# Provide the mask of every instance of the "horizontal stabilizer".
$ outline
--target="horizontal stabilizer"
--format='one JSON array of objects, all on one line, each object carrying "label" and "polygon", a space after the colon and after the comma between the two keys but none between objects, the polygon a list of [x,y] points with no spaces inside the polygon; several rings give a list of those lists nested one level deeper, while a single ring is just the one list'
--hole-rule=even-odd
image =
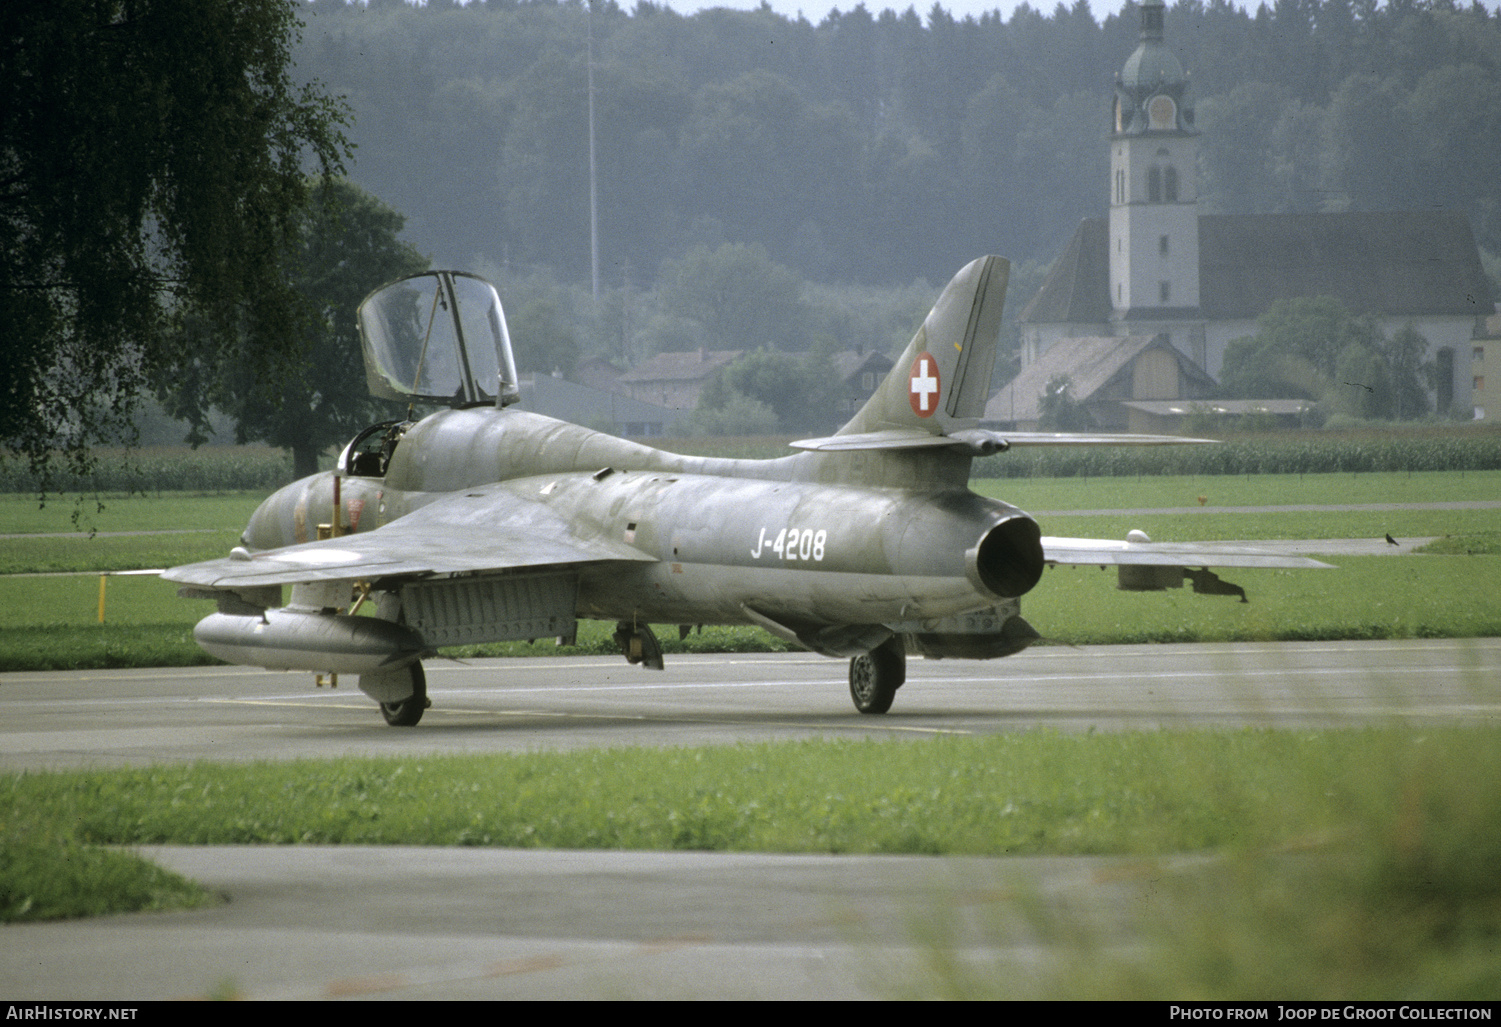
[{"label": "horizontal stabilizer", "polygon": [[889,430],[799,440],[789,443],[792,448],[825,452],[869,450],[890,450],[958,446],[964,445],[961,441],[946,435],[935,435],[917,431],[893,429]]},{"label": "horizontal stabilizer", "polygon": [[794,448],[824,452],[867,450],[894,450],[939,447],[956,448],[976,457],[1005,451],[1015,446],[1147,446],[1193,444],[1216,444],[1217,440],[1142,434],[1010,432],[973,428],[937,435],[916,430],[895,428],[886,430],[799,440],[789,443]]},{"label": "horizontal stabilizer", "polygon": [[1011,432],[999,431],[992,433],[1006,440],[1008,447],[1023,446],[1081,446],[1090,445],[1113,446],[1148,446],[1194,444],[1218,444],[1218,440],[1164,435],[1113,433],[1073,433]]},{"label": "horizontal stabilizer", "polygon": [[1331,565],[1309,558],[1246,547],[1217,545],[1213,543],[1157,543],[1043,536],[1042,541],[1045,563],[1060,565],[1103,566],[1219,567],[1264,568],[1332,569]]}]

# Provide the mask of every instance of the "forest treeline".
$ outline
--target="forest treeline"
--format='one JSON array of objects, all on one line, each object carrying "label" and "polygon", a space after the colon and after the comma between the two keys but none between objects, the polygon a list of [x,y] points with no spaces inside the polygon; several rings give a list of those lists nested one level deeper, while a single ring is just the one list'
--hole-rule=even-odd
[{"label": "forest treeline", "polygon": [[[996,383],[1015,374],[1016,318],[1082,218],[1106,214],[1112,81],[1140,38],[1138,5],[1097,21],[1086,2],[957,20],[943,8],[830,10],[820,21],[716,8],[685,16],[646,0],[627,10],[611,0],[468,0],[368,0],[306,1],[298,72],[347,97],[353,114],[351,178],[408,217],[405,237],[440,265],[474,270],[501,285],[523,371],[568,373],[584,357],[603,355],[623,369],[659,351],[760,348],[802,355],[775,377],[769,357],[737,378],[771,385],[747,391],[726,380],[706,393],[692,430],[735,434],[807,428],[781,408],[832,352],[860,347],[899,351],[950,274],[980,253],[1002,253],[1014,261]],[[1291,213],[1443,207],[1466,212],[1494,279],[1501,250],[1501,13],[1441,0],[1282,0],[1247,11],[1224,0],[1179,0],[1166,9],[1165,40],[1189,73],[1199,141],[1201,213]],[[598,177],[599,299],[591,299],[589,87],[592,53]]]},{"label": "forest treeline", "polygon": [[[601,278],[605,288],[650,288],[663,263],[699,246],[753,243],[809,280],[885,286],[923,278],[939,282],[979,252],[1000,252],[1020,261],[1050,262],[1082,218],[1105,213],[1110,83],[1138,41],[1138,7],[1096,20],[1085,2],[956,20],[942,8],[831,11],[820,21],[716,8],[686,17],[646,0],[627,10],[610,0],[555,2],[399,0],[305,2],[299,72],[348,97],[353,109],[354,180],[409,217],[407,238],[445,264],[543,268],[563,281],[590,281],[588,62],[593,37]],[[1248,11],[1221,0],[1179,0],[1167,9],[1165,39],[1189,72],[1199,131],[1203,213],[1259,213],[1447,207],[1467,212],[1482,248],[1501,253],[1501,14],[1443,0],[1282,0]]]}]

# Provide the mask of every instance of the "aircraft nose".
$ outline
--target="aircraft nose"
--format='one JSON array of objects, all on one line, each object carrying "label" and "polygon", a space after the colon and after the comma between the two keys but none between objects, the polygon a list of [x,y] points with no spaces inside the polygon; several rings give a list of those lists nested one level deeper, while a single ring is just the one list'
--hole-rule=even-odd
[{"label": "aircraft nose", "polygon": [[1044,556],[1039,527],[1030,517],[1019,515],[1006,518],[987,530],[976,547],[967,556],[971,576],[984,589],[996,597],[1010,599],[1022,596],[1037,584],[1044,570]]}]

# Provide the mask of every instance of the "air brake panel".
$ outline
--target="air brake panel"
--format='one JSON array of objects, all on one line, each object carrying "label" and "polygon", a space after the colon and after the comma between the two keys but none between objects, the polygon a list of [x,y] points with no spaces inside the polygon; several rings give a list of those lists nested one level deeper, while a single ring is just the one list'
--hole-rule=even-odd
[{"label": "air brake panel", "polygon": [[484,578],[444,579],[407,584],[401,591],[401,605],[406,624],[417,631],[428,645],[436,647],[574,635],[576,628],[577,575],[569,573],[546,573]]}]

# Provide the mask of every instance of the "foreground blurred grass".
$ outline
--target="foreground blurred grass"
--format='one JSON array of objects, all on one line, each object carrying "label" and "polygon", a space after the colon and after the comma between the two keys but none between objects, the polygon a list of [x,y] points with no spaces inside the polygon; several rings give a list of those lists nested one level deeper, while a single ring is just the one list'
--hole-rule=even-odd
[{"label": "foreground blurred grass", "polygon": [[[1218,858],[1188,867],[1157,859],[1134,869],[1151,882],[1150,899],[1133,906],[1128,938],[1094,909],[1025,896],[1009,914],[1010,931],[1018,922],[1061,957],[1034,973],[964,959],[944,921],[926,929],[929,974],[911,985],[912,994],[953,997],[1235,1001],[1279,999],[1495,1001],[1501,994],[1501,759],[1497,732],[1405,731],[1365,734],[1361,758],[1330,775],[1306,764],[1277,801],[1242,806],[1248,833],[1240,842],[1222,847]],[[1308,810],[1325,809],[1324,825],[1308,830]],[[1281,832],[1267,827],[1283,817],[1304,827]]]}]

